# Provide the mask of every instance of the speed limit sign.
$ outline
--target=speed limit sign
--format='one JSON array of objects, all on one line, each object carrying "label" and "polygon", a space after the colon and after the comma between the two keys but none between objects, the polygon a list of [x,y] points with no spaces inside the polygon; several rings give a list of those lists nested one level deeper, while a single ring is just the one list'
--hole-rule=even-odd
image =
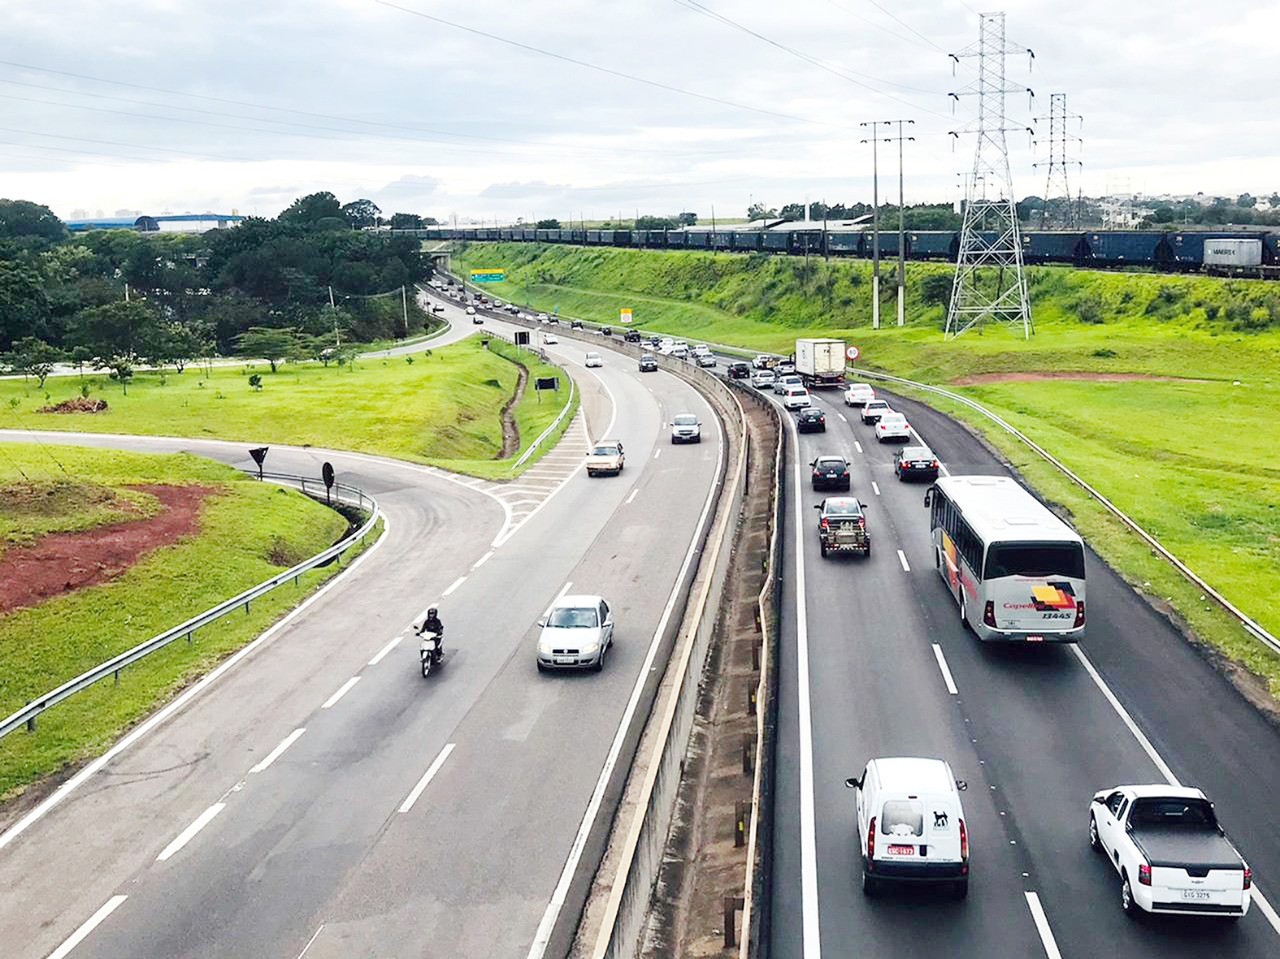
[{"label": "speed limit sign", "polygon": [[858,347],[854,346],[849,346],[846,351],[846,355],[849,361],[856,362],[860,355],[860,351]]}]

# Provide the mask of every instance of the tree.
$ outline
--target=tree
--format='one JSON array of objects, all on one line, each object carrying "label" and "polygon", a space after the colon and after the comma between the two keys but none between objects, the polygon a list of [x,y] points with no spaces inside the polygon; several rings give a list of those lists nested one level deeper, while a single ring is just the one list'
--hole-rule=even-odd
[{"label": "tree", "polygon": [[127,390],[127,383],[137,362],[151,356],[157,351],[162,333],[162,324],[158,312],[148,301],[135,299],[130,302],[118,301],[81,311],[73,318],[69,336],[72,343],[92,351],[97,368],[110,370]]},{"label": "tree", "polygon": [[944,318],[949,309],[954,279],[951,273],[931,273],[923,278],[921,285],[921,298],[927,304],[941,306]]},{"label": "tree", "polygon": [[394,213],[390,218],[389,224],[391,228],[396,230],[413,229],[421,229],[423,226],[423,219],[420,215],[407,213]]},{"label": "tree", "polygon": [[1177,211],[1168,206],[1160,206],[1155,209],[1151,215],[1151,220],[1157,224],[1167,224],[1175,222],[1177,215]]},{"label": "tree", "polygon": [[688,226],[696,225],[698,221],[698,217],[697,213],[685,211],[678,214],[677,219],[679,225]]},{"label": "tree", "polygon": [[59,218],[46,206],[23,200],[0,199],[0,244],[11,249],[44,249],[63,241],[69,236],[68,230]]},{"label": "tree", "polygon": [[804,220],[804,205],[801,203],[791,203],[783,206],[780,211],[780,217],[790,221]]},{"label": "tree", "polygon": [[328,232],[343,231],[351,229],[350,221],[344,216],[322,217],[314,223],[313,228],[317,231],[324,231]]},{"label": "tree", "polygon": [[207,332],[183,323],[173,322],[164,325],[159,332],[150,359],[158,366],[173,365],[178,373],[182,373],[187,363],[213,351],[213,343]]},{"label": "tree", "polygon": [[312,226],[325,217],[343,217],[343,208],[334,194],[326,191],[311,194],[297,199],[279,215],[278,220],[283,223],[292,223],[304,226]]},{"label": "tree", "polygon": [[773,219],[778,218],[778,211],[773,208],[767,208],[759,202],[751,204],[747,211],[747,218],[752,221],[756,220]]},{"label": "tree", "polygon": [[38,389],[43,390],[47,378],[52,372],[57,363],[65,361],[67,357],[64,352],[37,338],[28,336],[21,339],[14,346],[13,350],[0,357],[0,363],[8,370],[37,378]]},{"label": "tree", "polygon": [[1242,208],[1252,208],[1256,207],[1257,201],[1255,197],[1248,193],[1243,193],[1237,199],[1235,205]]},{"label": "tree", "polygon": [[282,360],[297,358],[302,355],[303,345],[296,330],[292,328],[274,329],[259,327],[253,327],[236,337],[237,351],[241,355],[261,358],[268,361],[273,374],[277,372],[278,365]]},{"label": "tree", "polygon": [[24,262],[0,260],[0,349],[7,349],[17,340],[25,336],[47,337],[50,315],[48,299],[43,278],[34,267]]},{"label": "tree", "polygon": [[377,226],[380,220],[381,210],[373,201],[366,199],[358,199],[341,206],[341,212],[353,228],[362,229]]},{"label": "tree", "polygon": [[676,221],[668,217],[661,217],[649,215],[645,215],[637,218],[635,222],[635,229],[640,230],[663,230],[674,229],[677,225]]},{"label": "tree", "polygon": [[559,220],[554,218],[550,218],[546,219],[538,220],[535,225],[535,229],[561,229],[561,224]]}]

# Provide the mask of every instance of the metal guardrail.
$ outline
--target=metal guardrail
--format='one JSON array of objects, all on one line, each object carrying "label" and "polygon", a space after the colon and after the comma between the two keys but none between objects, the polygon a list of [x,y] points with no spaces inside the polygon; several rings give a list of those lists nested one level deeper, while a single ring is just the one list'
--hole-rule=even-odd
[{"label": "metal guardrail", "polygon": [[1190,582],[1202,590],[1240,623],[1249,634],[1275,652],[1280,653],[1280,640],[1242,611],[1191,569],[1153,536],[1121,510],[1106,497],[1059,460],[1001,417],[966,396],[938,387],[887,374],[859,369],[858,375],[908,386],[945,397],[961,404],[988,418],[1051,464],[1091,496],[1165,559]]},{"label": "metal guardrail", "polygon": [[[111,676],[118,676],[120,670],[184,636],[189,640],[195,631],[242,607],[248,612],[250,603],[290,580],[296,580],[301,574],[340,558],[343,553],[366,538],[382,515],[376,500],[364,491],[346,484],[335,483],[336,500],[365,509],[368,503],[368,517],[361,527],[330,547],[291,568],[184,622],[135,646],[43,695],[0,722],[0,739],[23,725],[30,731],[35,731],[37,717],[43,712],[71,696]],[[290,474],[264,473],[262,479],[300,488],[303,493],[313,495],[308,486],[318,494],[326,490],[322,480]]]}]

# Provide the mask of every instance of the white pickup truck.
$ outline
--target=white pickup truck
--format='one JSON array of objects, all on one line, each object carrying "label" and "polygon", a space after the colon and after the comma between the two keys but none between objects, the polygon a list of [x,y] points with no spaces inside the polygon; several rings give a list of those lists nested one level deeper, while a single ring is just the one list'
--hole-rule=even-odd
[{"label": "white pickup truck", "polygon": [[1220,827],[1213,806],[1199,789],[1156,784],[1119,786],[1097,792],[1090,803],[1089,842],[1092,849],[1108,858],[1120,878],[1121,909],[1132,918],[1142,912],[1239,918],[1247,913],[1251,902],[1252,872]]}]

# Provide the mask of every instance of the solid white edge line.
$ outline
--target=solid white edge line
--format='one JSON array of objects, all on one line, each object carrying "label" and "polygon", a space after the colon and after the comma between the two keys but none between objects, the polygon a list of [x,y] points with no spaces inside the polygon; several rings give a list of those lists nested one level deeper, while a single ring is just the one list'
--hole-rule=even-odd
[{"label": "solid white edge line", "polygon": [[572,585],[572,581],[566,581],[546,609],[541,618],[545,619],[549,616],[552,609],[555,605],[568,591]]},{"label": "solid white edge line", "polygon": [[352,571],[376,551],[386,541],[391,522],[384,513],[384,533],[373,545],[354,560],[346,569],[346,573],[336,576],[269,628],[256,639],[250,642],[162,709],[137,727],[97,759],[91,762],[0,836],[0,850],[5,847],[61,802],[73,791],[136,741],[186,706],[193,699],[326,594],[329,590],[346,581]]},{"label": "solid white edge line", "polygon": [[326,923],[322,923],[313,935],[308,941],[296,959],[302,959],[309,950],[321,933]]},{"label": "solid white edge line", "polygon": [[942,649],[939,644],[933,643],[932,648],[947,689],[950,694],[957,695],[958,691]]},{"label": "solid white edge line", "polygon": [[847,423],[848,421],[843,413],[837,412],[837,415],[841,421]]},{"label": "solid white edge line", "polygon": [[296,729],[287,736],[269,753],[248,771],[252,774],[260,773],[266,769],[305,732],[305,726]]},{"label": "solid white edge line", "polygon": [[424,774],[413,788],[399,808],[399,813],[408,813],[454,749],[457,743],[447,743],[441,750]]},{"label": "solid white edge line", "polygon": [[1125,725],[1171,786],[1181,786],[1179,780],[1104,681],[1084,652],[1077,644],[1070,644],[1069,648],[1084,667],[1096,685]]},{"label": "solid white edge line", "polygon": [[872,481],[873,492],[878,496],[882,494],[878,485],[875,481]]},{"label": "solid white edge line", "polygon": [[127,899],[128,895],[115,895],[109,899],[87,920],[53,952],[49,955],[48,959],[63,959],[117,908]]},{"label": "solid white edge line", "polygon": [[368,665],[372,666],[376,665],[400,643],[406,637],[402,634],[395,637],[384,646],[374,657],[369,660]]},{"label": "solid white edge line", "polygon": [[226,803],[219,802],[210,806],[173,840],[168,844],[156,858],[156,862],[164,862],[177,853],[226,807]]},{"label": "solid white edge line", "polygon": [[452,584],[443,591],[442,597],[447,597],[450,595],[466,581],[467,577],[468,576],[464,575],[458,577]]},{"label": "solid white edge line", "polygon": [[1046,954],[1049,959],[1061,959],[1061,954],[1058,948],[1046,915],[1036,892],[1026,890],[1024,894]]},{"label": "solid white edge line", "polygon": [[494,549],[490,549],[478,560],[471,567],[473,571],[477,569],[483,565],[494,555],[495,551]]},{"label": "solid white edge line", "polygon": [[632,491],[626,499],[625,504],[630,504],[634,500],[637,495],[639,491],[638,486],[637,488],[632,490]]},{"label": "solid white edge line", "polygon": [[902,549],[897,549],[897,555],[904,572],[910,572],[910,567],[906,557]]},{"label": "solid white edge line", "polygon": [[789,419],[786,428],[791,438],[793,452],[794,490],[795,591],[797,640],[798,732],[800,759],[799,775],[802,915],[802,954],[805,959],[821,959],[815,816],[812,717],[807,619],[804,537],[805,526],[801,491],[803,487],[797,431]]},{"label": "solid white edge line", "polygon": [[328,709],[334,705],[359,681],[361,677],[357,675],[350,678],[334,693],[324,703],[321,708]]},{"label": "solid white edge line", "polygon": [[654,458],[655,460],[659,458],[662,452],[662,448],[660,447],[655,451]]},{"label": "solid white edge line", "polygon": [[856,451],[860,454],[864,452],[863,448],[859,442],[855,440],[854,444]]},{"label": "solid white edge line", "polygon": [[715,476],[720,480],[711,485],[684,559],[650,644],[643,664],[617,729],[607,757],[551,898],[539,924],[528,954],[528,959],[543,959],[552,932],[567,895],[569,886],[577,869],[585,844],[602,802],[606,787],[619,758],[627,730],[638,707],[638,702],[648,675],[654,665],[660,641],[671,615],[683,581],[700,543],[703,528],[708,521],[715,491],[723,480],[725,450],[719,417],[712,416],[717,428],[718,460]]},{"label": "solid white edge line", "polygon": [[1280,936],[1280,917],[1255,882],[1252,891],[1252,899],[1257,906],[1262,912],[1264,917],[1272,927],[1275,932]]}]

